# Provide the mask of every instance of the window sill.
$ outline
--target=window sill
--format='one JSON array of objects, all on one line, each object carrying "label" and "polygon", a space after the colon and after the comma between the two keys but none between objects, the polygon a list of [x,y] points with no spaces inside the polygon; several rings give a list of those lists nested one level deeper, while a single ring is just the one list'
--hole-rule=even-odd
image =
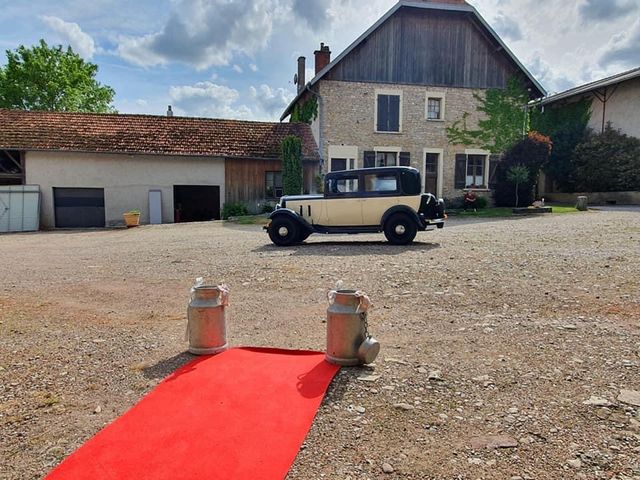
[{"label": "window sill", "polygon": [[384,134],[397,135],[401,135],[404,133],[401,131],[397,132],[389,131],[374,131],[374,133],[379,134]]},{"label": "window sill", "polygon": [[445,121],[445,119],[441,119],[427,118],[426,120],[429,122],[435,122],[444,123]]}]

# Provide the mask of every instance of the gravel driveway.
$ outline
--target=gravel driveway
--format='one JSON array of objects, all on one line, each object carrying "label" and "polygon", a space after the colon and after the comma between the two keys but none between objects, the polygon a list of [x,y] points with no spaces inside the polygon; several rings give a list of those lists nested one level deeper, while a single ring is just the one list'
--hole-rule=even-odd
[{"label": "gravel driveway", "polygon": [[343,369],[334,381],[288,479],[489,479],[640,478],[640,404],[633,404],[640,387],[640,212],[596,212],[471,224],[451,221],[443,230],[419,234],[415,244],[403,248],[386,244],[382,235],[312,236],[303,246],[275,248],[261,229],[217,223],[147,226],[135,229],[0,235],[0,479],[39,479],[82,443],[137,402],[163,378],[190,359],[184,340],[187,293],[196,276],[230,286],[229,337],[232,344],[323,350],[327,291],[338,281],[367,292],[375,305],[369,317],[370,329],[383,345],[378,361],[370,367]]}]

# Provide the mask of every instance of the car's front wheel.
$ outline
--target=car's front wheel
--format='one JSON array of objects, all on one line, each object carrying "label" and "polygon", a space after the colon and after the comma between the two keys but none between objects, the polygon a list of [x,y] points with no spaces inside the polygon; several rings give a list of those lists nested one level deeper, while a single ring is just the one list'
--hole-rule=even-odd
[{"label": "car's front wheel", "polygon": [[410,218],[407,214],[401,213],[396,213],[388,219],[384,226],[384,232],[385,236],[390,243],[397,245],[407,245],[413,241],[417,233],[417,227],[414,220]]},{"label": "car's front wheel", "polygon": [[299,242],[299,228],[293,220],[285,217],[273,219],[268,229],[269,236],[273,243],[279,246],[289,246]]}]

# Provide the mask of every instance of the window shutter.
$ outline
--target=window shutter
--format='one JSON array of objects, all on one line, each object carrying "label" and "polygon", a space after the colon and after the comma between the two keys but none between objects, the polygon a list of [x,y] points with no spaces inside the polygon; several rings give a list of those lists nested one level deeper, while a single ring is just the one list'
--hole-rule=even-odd
[{"label": "window shutter", "polygon": [[388,95],[378,95],[377,100],[377,125],[376,127],[377,131],[388,131],[388,119],[389,115],[388,108]]},{"label": "window shutter", "polygon": [[399,165],[402,166],[409,166],[411,165],[410,158],[410,152],[401,152],[399,156]]},{"label": "window shutter", "polygon": [[389,111],[388,116],[389,122],[388,127],[388,131],[399,132],[400,130],[399,123],[400,125],[400,96],[396,95],[389,95]]},{"label": "window shutter", "polygon": [[364,154],[364,168],[371,168],[375,167],[376,155],[374,151],[365,151]]},{"label": "window shutter", "polygon": [[489,166],[488,187],[493,190],[496,186],[497,180],[496,172],[497,174],[497,169],[500,159],[500,155],[494,155],[490,155],[489,162]]},{"label": "window shutter", "polygon": [[466,166],[467,158],[466,154],[455,154],[455,173],[454,188],[459,189],[465,188],[466,180]]}]

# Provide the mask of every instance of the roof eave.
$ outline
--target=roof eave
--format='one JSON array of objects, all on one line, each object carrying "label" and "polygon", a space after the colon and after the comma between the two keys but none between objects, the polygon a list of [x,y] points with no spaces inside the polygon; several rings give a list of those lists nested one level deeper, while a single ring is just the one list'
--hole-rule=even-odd
[{"label": "roof eave", "polygon": [[627,71],[593,82],[564,91],[541,100],[539,105],[547,105],[568,98],[589,93],[596,89],[620,83],[640,77],[640,67]]}]

